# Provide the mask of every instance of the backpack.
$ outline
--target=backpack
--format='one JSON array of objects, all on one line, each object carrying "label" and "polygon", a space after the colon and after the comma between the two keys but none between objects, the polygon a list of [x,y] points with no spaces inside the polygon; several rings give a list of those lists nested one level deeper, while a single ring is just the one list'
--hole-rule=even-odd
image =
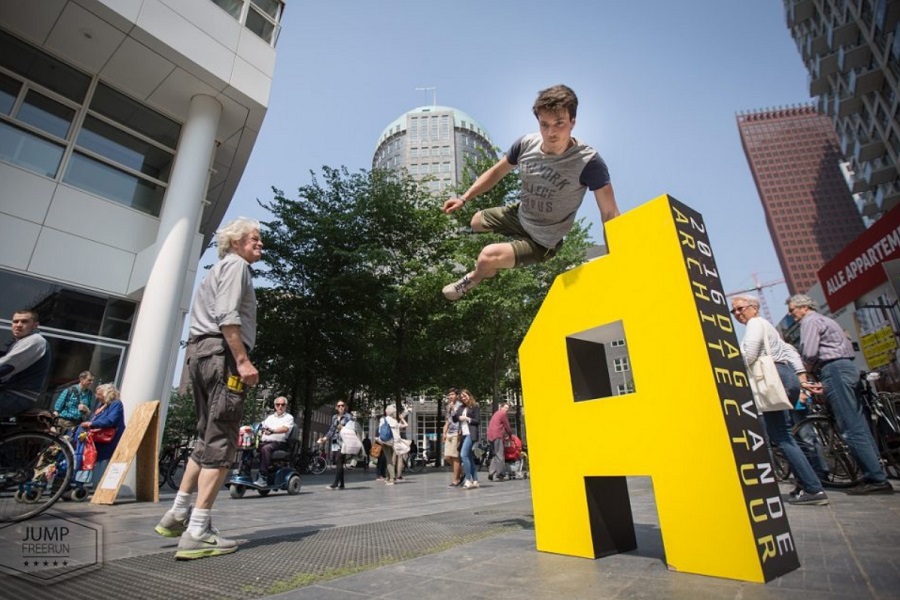
[{"label": "backpack", "polygon": [[379,441],[383,442],[387,442],[392,441],[393,437],[393,433],[391,428],[389,424],[386,419],[382,419],[381,424],[380,422],[378,433],[378,437]]}]

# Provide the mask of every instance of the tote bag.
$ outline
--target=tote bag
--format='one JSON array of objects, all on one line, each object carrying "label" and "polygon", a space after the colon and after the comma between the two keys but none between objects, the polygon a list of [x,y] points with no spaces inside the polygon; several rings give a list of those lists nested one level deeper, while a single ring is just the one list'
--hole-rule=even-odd
[{"label": "tote bag", "polygon": [[355,455],[359,453],[362,448],[362,445],[353,426],[349,424],[341,428],[340,434],[342,442],[341,445],[341,453],[347,455]]},{"label": "tote bag", "polygon": [[771,412],[783,410],[789,410],[794,407],[789,401],[772,356],[768,340],[768,336],[764,331],[764,339],[766,354],[758,356],[757,360],[750,366],[750,386],[758,409],[762,412]]}]

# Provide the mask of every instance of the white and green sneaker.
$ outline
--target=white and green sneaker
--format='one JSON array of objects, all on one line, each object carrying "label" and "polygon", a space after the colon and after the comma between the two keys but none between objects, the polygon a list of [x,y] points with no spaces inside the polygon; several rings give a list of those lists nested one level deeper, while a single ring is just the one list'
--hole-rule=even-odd
[{"label": "white and green sneaker", "polygon": [[223,538],[218,531],[210,527],[199,536],[195,538],[187,529],[181,536],[175,556],[179,560],[188,560],[228,554],[236,551],[238,546],[236,541]]},{"label": "white and green sneaker", "polygon": [[191,511],[190,508],[182,513],[171,510],[167,511],[155,528],[156,533],[164,537],[172,538],[181,536],[186,530],[190,521]]}]

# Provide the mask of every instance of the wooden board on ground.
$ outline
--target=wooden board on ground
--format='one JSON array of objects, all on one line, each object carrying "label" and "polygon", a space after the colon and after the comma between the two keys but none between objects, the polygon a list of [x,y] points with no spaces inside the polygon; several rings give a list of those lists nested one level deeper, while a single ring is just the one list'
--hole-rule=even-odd
[{"label": "wooden board on ground", "polygon": [[136,483],[135,496],[138,501],[159,502],[158,469],[159,401],[149,401],[139,405],[129,419],[124,432],[91,500],[95,504],[113,504],[131,465],[136,460]]}]

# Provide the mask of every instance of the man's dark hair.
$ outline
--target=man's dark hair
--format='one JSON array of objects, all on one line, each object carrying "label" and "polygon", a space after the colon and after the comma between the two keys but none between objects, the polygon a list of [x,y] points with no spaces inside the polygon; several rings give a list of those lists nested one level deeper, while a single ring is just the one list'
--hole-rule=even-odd
[{"label": "man's dark hair", "polygon": [[29,314],[33,321],[38,322],[39,320],[39,314],[35,309],[27,308],[25,309],[13,310],[13,315],[18,314]]},{"label": "man's dark hair", "polygon": [[560,84],[540,91],[536,100],[533,106],[533,112],[536,118],[539,112],[544,111],[554,112],[567,111],[570,118],[573,119],[576,117],[578,102],[577,96],[573,90],[567,86]]},{"label": "man's dark hair", "polygon": [[458,389],[456,387],[452,387],[447,390],[448,395],[450,393],[458,393]]}]

